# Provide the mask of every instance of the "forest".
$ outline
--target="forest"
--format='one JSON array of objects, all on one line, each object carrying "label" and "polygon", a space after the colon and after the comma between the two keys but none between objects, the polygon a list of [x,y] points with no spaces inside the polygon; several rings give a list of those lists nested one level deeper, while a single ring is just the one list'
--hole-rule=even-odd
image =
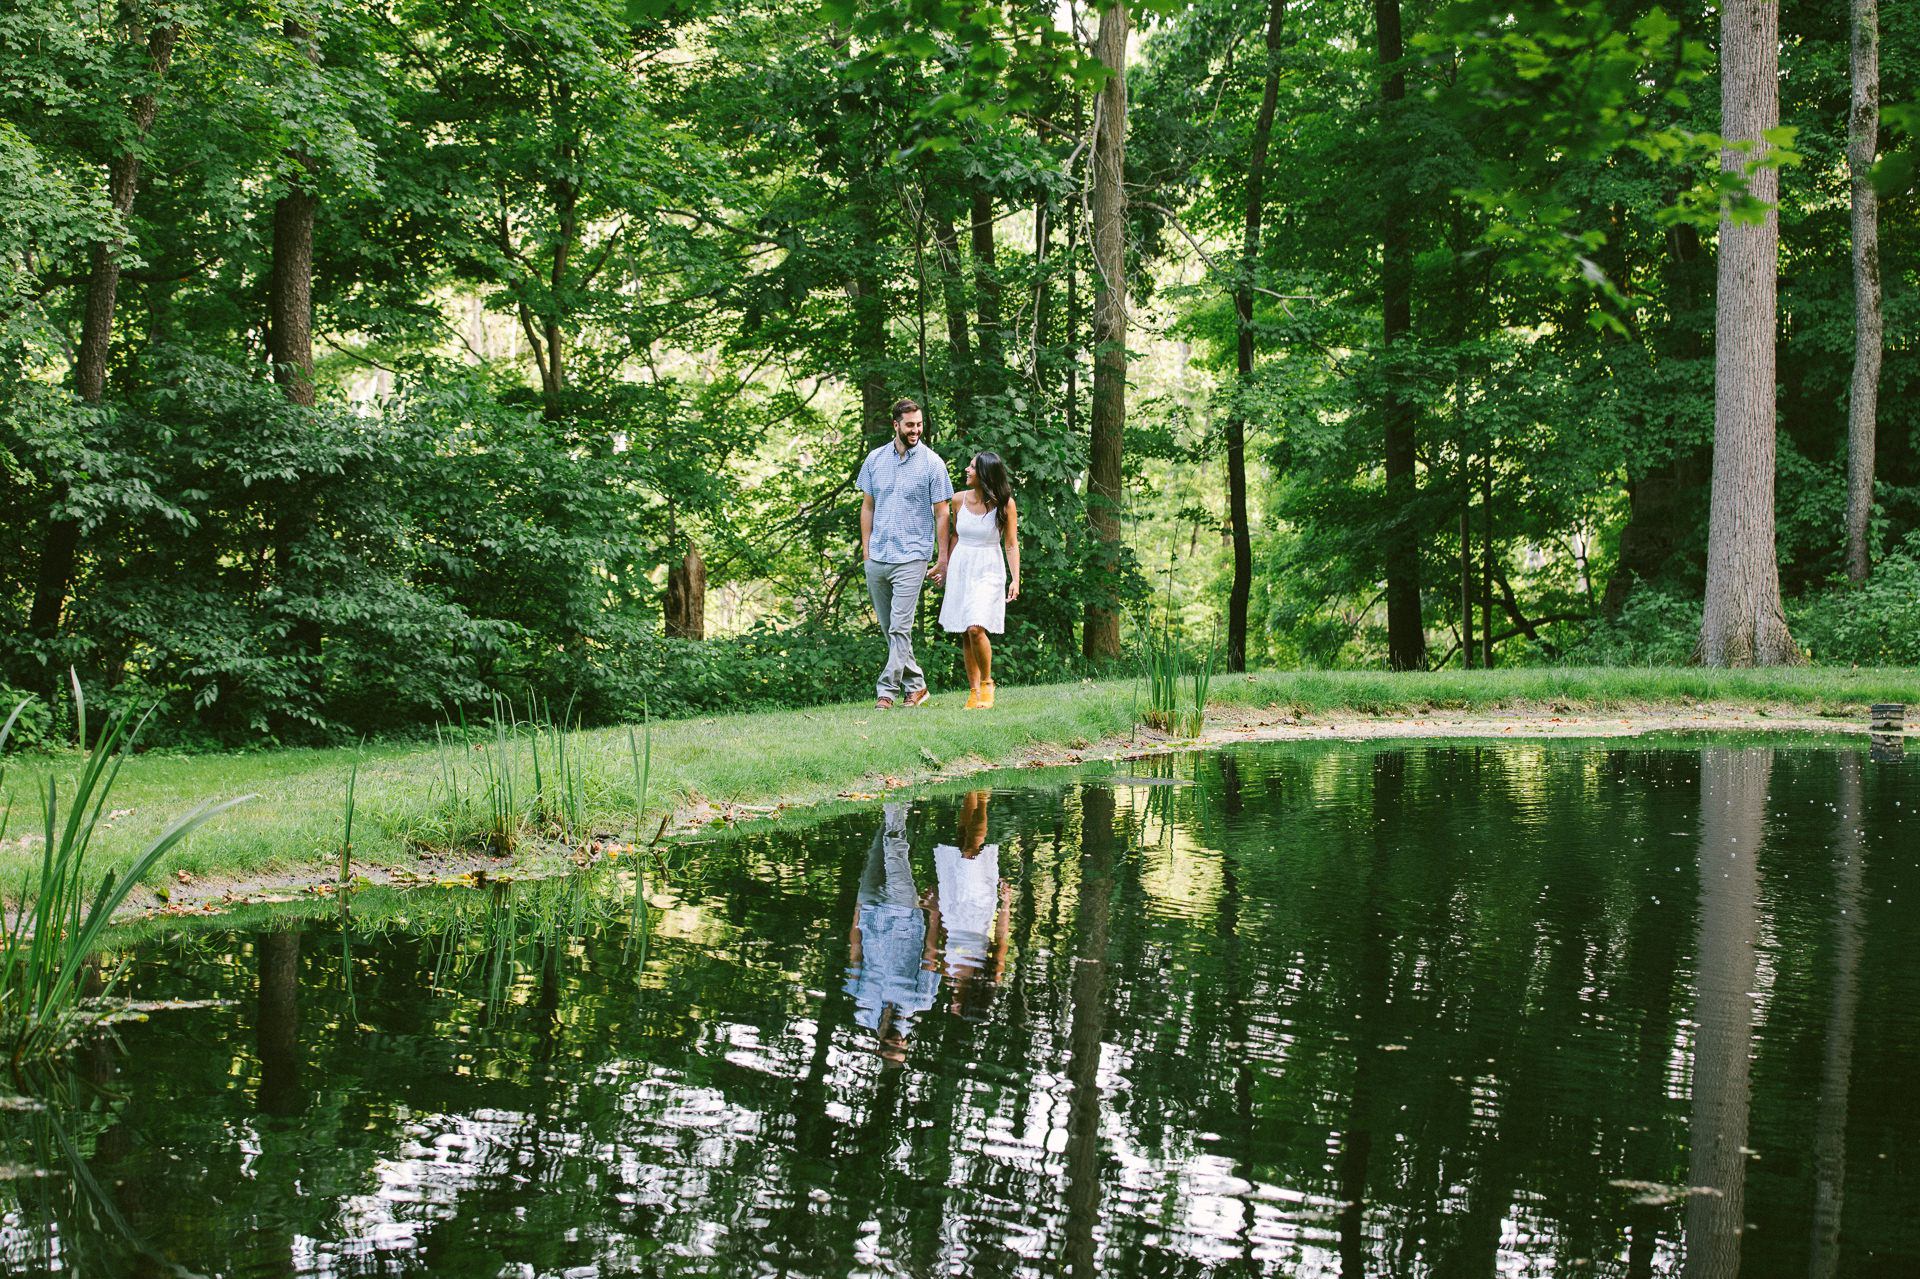
[{"label": "forest", "polygon": [[74,671],[95,706],[160,705],[159,734],[182,745],[333,741],[417,729],[502,700],[595,721],[829,702],[861,695],[878,644],[859,578],[856,471],[902,395],[925,405],[931,443],[956,473],[982,448],[1006,457],[1020,502],[1026,584],[998,650],[1005,683],[1130,669],[1142,636],[1164,626],[1229,668],[1920,662],[1920,206],[1914,194],[1920,7],[1863,0],[1669,0],[1151,0],[1098,6],[908,0],[528,0],[509,6],[426,0],[0,0],[0,700],[37,695],[14,740],[56,735],[53,691]]}]

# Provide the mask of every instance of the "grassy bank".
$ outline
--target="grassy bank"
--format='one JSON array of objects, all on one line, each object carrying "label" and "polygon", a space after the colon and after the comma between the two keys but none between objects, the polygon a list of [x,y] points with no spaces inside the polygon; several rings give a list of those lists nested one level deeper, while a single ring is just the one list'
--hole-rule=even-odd
[{"label": "grassy bank", "polygon": [[[375,745],[359,750],[280,750],[228,755],[142,755],[125,767],[99,838],[94,870],[123,864],[171,821],[203,799],[253,793],[258,797],[194,833],[155,873],[246,876],[312,868],[338,859],[349,776],[357,764],[353,848],[356,865],[412,866],[423,849],[458,851],[479,846],[485,822],[473,801],[501,759],[495,738],[478,733],[458,746]],[[1075,747],[1127,732],[1135,722],[1136,689],[1124,681],[1002,689],[995,711],[969,714],[951,692],[914,711],[877,712],[864,705],[675,721],[653,726],[650,831],[665,810],[697,798],[736,804],[811,801],[885,785],[885,779],[926,778],[965,760],[1006,763],[1036,744]],[[1273,707],[1304,717],[1421,715],[1437,710],[1544,712],[1651,711],[1691,702],[1815,715],[1850,715],[1870,701],[1920,702],[1920,671],[1813,669],[1781,671],[1554,669],[1416,674],[1303,672],[1215,678],[1212,704]],[[626,727],[576,733],[568,744],[581,827],[625,836],[632,829],[635,786]],[[15,759],[8,780],[13,814],[0,864],[9,895],[38,860],[39,794],[50,771],[65,790],[77,757]],[[523,791],[530,780],[524,745],[517,766]],[[449,781],[469,802],[449,802]],[[528,839],[520,857],[531,857],[540,840]]]}]

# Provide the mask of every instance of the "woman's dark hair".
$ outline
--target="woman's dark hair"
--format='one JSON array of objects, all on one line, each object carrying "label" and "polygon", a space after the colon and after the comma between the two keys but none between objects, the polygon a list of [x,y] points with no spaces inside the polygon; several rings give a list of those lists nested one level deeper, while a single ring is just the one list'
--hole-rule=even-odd
[{"label": "woman's dark hair", "polygon": [[990,509],[994,510],[997,526],[1004,530],[1006,523],[1006,507],[1012,496],[1010,483],[1003,461],[996,452],[984,451],[975,455],[972,462],[980,487]]}]

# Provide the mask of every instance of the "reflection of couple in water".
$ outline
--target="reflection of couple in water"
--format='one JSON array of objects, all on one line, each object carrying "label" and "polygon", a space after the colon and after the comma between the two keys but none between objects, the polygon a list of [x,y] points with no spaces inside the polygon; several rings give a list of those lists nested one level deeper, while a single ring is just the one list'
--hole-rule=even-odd
[{"label": "reflection of couple in water", "polygon": [[850,935],[850,968],[846,989],[856,1002],[856,1022],[877,1034],[879,1055],[893,1063],[903,1062],[913,1019],[936,1004],[943,974],[949,982],[949,1010],[971,1021],[984,1020],[1004,970],[1008,940],[1011,888],[998,872],[999,846],[986,843],[988,794],[980,790],[967,795],[962,804],[956,843],[939,845],[934,850],[936,885],[923,892],[917,891],[906,833],[907,804],[886,804],[883,825],[872,846],[861,881],[856,912]]}]

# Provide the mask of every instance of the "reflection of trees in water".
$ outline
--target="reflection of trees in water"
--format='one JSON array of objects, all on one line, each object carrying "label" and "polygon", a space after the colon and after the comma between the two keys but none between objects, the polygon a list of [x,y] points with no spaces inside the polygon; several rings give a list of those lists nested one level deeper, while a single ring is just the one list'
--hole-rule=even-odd
[{"label": "reflection of trees in water", "polygon": [[1815,1195],[1809,1279],[1832,1279],[1840,1261],[1845,1182],[1846,1140],[1862,930],[1864,858],[1861,758],[1855,751],[1841,753],[1834,842],[1833,977],[1814,1139]]},{"label": "reflection of trees in water", "polygon": [[1064,1258],[1068,1271],[1078,1279],[1099,1274],[1097,1229],[1100,1215],[1101,1183],[1100,1132],[1102,1104],[1099,1071],[1106,1020],[1107,966],[1109,912],[1113,883],[1115,805],[1112,791],[1092,786],[1083,789],[1079,894],[1072,980],[1067,1073],[1071,1088],[1066,1139],[1066,1209]]},{"label": "reflection of trees in water", "polygon": [[258,972],[258,988],[255,1026],[261,1069],[258,1103],[263,1113],[278,1116],[297,1115],[306,1105],[300,1079],[299,1021],[300,959],[301,931],[297,921],[264,932],[254,940]]},{"label": "reflection of trees in water", "polygon": [[1342,1206],[1338,1221],[1340,1272],[1345,1279],[1360,1279],[1368,1273],[1368,1232],[1369,1168],[1375,1136],[1378,1083],[1384,1064],[1382,1033],[1392,962],[1393,939],[1384,901],[1406,772],[1406,757],[1400,752],[1382,752],[1372,758],[1372,847],[1360,896],[1364,904],[1355,923],[1359,945],[1356,979],[1357,1002],[1353,1045],[1354,1069],[1345,1122],[1341,1128],[1337,1160],[1338,1191]]},{"label": "reflection of trees in water", "polygon": [[[995,813],[1015,887],[1010,984],[983,1025],[935,1012],[920,1020],[904,1070],[882,1070],[842,988],[848,922],[871,827],[801,852],[770,834],[705,851],[655,942],[644,999],[634,998],[625,916],[542,946],[531,910],[518,916],[520,974],[499,1000],[488,968],[499,933],[482,919],[360,946],[354,1032],[337,972],[341,950],[309,925],[300,1018],[309,1136],[279,1132],[268,1149],[283,1169],[306,1160],[306,1197],[243,1242],[232,1226],[260,1177],[232,1147],[257,1119],[251,1088],[222,1089],[228,1062],[269,1052],[273,958],[261,950],[224,991],[262,1012],[207,1050],[162,1034],[156,1076],[180,1078],[126,1129],[209,1144],[177,1169],[136,1155],[143,1229],[192,1191],[205,1191],[181,1226],[195,1255],[263,1263],[268,1234],[287,1228],[324,1240],[395,1164],[433,1198],[419,1244],[447,1265],[503,1251],[550,1270],[618,1258],[637,1239],[720,1272],[843,1273],[873,1261],[915,1272],[1164,1274],[1333,1272],[1478,1277],[1524,1253],[1543,1269],[1586,1258],[1598,1274],[1657,1274],[1674,1265],[1686,1206],[1636,1205],[1611,1179],[1686,1185],[1687,1127],[1712,1090],[1701,1068],[1694,1116],[1673,1094],[1695,944],[1706,972],[1714,901],[1703,869],[1713,838],[1693,824],[1717,775],[1699,776],[1699,754],[1590,750],[1524,755],[1466,746],[1202,760],[1209,789],[1086,790],[1083,803],[1010,799]],[[1833,999],[1805,1017],[1813,1033],[1770,1025],[1749,1128],[1763,1138],[1822,1075],[1819,1016],[1828,1017],[1819,1142],[1825,1221],[1837,1224],[1852,1015],[1836,972]],[[1746,1192],[1749,1209],[1813,1200],[1815,1173],[1770,1160]],[[1809,970],[1844,908],[1822,898],[1819,929],[1781,928],[1781,971]],[[1891,1178],[1854,1151],[1854,1222],[1884,1215]],[[1864,1072],[1853,1082],[1854,1129],[1887,1105]],[[524,1221],[498,1211],[528,1174],[539,1184]],[[1772,1086],[1789,1047],[1799,1093]],[[1860,1062],[1887,1052],[1860,1021]],[[452,943],[458,985],[432,983]],[[1869,1006],[1883,983],[1854,980],[1852,1001]],[[935,802],[915,815],[943,830],[951,816]],[[1768,864],[1768,902],[1794,888]],[[1880,899],[1856,857],[1852,891]],[[422,1152],[440,1132],[475,1144]],[[1763,1268],[1757,1235],[1746,1240],[1747,1271]],[[1833,868],[1844,897],[1850,863],[1838,849]],[[338,1262],[404,1261],[363,1250]]]},{"label": "reflection of trees in water", "polygon": [[1689,1279],[1732,1279],[1740,1270],[1741,1235],[1745,1224],[1746,1152],[1751,1102],[1751,1059],[1754,1027],[1760,885],[1758,859],[1763,840],[1772,751],[1766,748],[1706,750],[1702,758],[1696,999],[1692,1084],[1685,1273]]}]

